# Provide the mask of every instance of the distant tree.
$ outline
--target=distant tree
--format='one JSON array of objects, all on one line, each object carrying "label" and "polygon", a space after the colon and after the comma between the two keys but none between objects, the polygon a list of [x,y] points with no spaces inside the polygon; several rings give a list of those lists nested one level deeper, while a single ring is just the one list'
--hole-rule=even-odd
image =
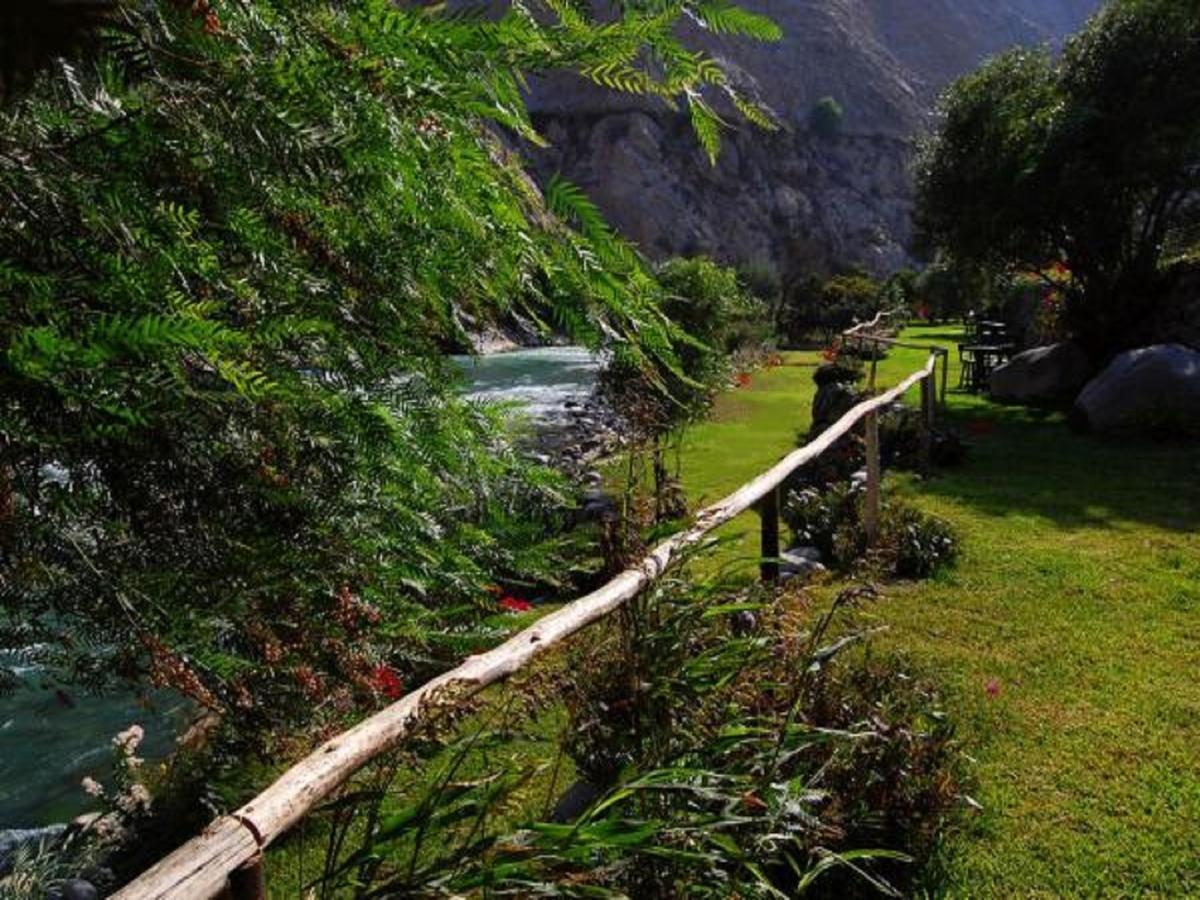
[{"label": "distant tree", "polygon": [[855,269],[824,280],[812,275],[795,279],[789,284],[778,318],[778,328],[781,338],[792,346],[815,339],[827,344],[840,332],[858,321],[872,316],[885,304],[883,285],[864,271]]},{"label": "distant tree", "polygon": [[924,308],[932,320],[958,318],[973,310],[979,310],[986,304],[988,283],[987,277],[980,271],[941,254],[916,277],[913,287],[916,305]]},{"label": "distant tree", "polygon": [[1175,0],[1117,0],[1100,13],[1081,34],[1069,41],[1060,61],[1043,51],[1013,51],[954,84],[943,99],[941,129],[923,149],[918,166],[918,223],[925,235],[959,259],[997,272],[1046,271],[1055,262],[1066,266],[1072,277],[1065,289],[1068,328],[1098,359],[1110,354],[1151,307],[1158,288],[1158,266],[1166,233],[1196,200],[1200,184],[1200,20],[1193,5]]},{"label": "distant tree", "polygon": [[828,139],[834,137],[840,133],[844,118],[844,110],[841,104],[834,98],[826,95],[815,103],[809,115],[809,125],[812,131],[820,137]]}]

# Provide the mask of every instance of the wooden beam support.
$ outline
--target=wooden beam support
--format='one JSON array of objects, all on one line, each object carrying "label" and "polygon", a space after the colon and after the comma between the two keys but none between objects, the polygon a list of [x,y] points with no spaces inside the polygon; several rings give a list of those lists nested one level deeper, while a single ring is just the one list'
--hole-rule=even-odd
[{"label": "wooden beam support", "polygon": [[865,417],[866,468],[867,472],[866,491],[864,499],[863,522],[869,548],[876,546],[879,537],[881,516],[881,473],[878,422],[878,412],[873,408]]},{"label": "wooden beam support", "polygon": [[259,856],[236,869],[230,874],[229,883],[229,893],[231,900],[266,900],[265,872],[261,853]]},{"label": "wooden beam support", "polygon": [[756,506],[761,522],[761,550],[760,573],[762,581],[769,583],[778,582],[780,574],[780,489],[776,487],[768,492]]},{"label": "wooden beam support", "polygon": [[920,389],[921,403],[919,426],[920,447],[919,452],[919,467],[922,474],[927,476],[932,472],[932,465],[933,423],[936,389],[932,376],[921,381]]}]

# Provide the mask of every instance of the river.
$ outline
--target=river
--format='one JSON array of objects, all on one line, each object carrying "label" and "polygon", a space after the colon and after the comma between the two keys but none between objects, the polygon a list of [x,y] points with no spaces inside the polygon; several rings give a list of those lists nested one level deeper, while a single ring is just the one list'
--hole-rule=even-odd
[{"label": "river", "polygon": [[582,403],[594,390],[601,361],[596,355],[584,348],[571,346],[524,349],[479,356],[458,356],[453,359],[463,368],[468,380],[467,395],[477,399],[493,401],[513,401],[519,404],[533,422],[540,426],[550,426],[565,417],[569,403]]},{"label": "river", "polygon": [[[74,691],[60,692],[44,681],[36,669],[21,670],[25,685],[9,696],[0,697],[0,830],[47,825],[69,819],[91,808],[79,784],[86,774],[102,779],[111,764],[111,737],[135,722],[145,727],[146,739],[141,752],[149,761],[164,758],[188,716],[185,702],[162,693],[142,698],[131,692],[99,696]],[[592,353],[579,347],[545,347],[455,359],[467,376],[466,395],[488,401],[516,401],[538,427],[551,427],[565,416],[569,403],[581,403],[592,393],[600,363]]]}]

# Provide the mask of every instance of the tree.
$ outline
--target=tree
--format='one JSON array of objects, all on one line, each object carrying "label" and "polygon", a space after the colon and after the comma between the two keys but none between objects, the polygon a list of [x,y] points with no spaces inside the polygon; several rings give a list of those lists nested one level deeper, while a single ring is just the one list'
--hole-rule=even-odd
[{"label": "tree", "polygon": [[1067,326],[1099,361],[1120,347],[1122,338],[1148,312],[1158,289],[1158,265],[1166,233],[1196,202],[1200,176],[1200,19],[1190,5],[1170,0],[1116,0],[1095,17],[1083,32],[1069,41],[1059,61],[1044,51],[1013,51],[954,84],[943,100],[940,132],[923,148],[918,167],[918,225],[928,238],[960,260],[1000,272],[1045,271],[1055,263],[1064,264],[1073,276],[1067,288]]},{"label": "tree", "polygon": [[[252,0],[129,2],[72,5],[105,11],[101,32],[84,56],[48,63],[44,53],[16,63],[23,95],[0,112],[0,645],[65,677],[98,686],[117,676],[149,676],[217,709],[237,709],[239,726],[306,717],[319,697],[335,713],[375,692],[379,667],[397,666],[416,677],[464,654],[482,638],[471,627],[495,607],[486,587],[497,579],[553,580],[562,567],[545,541],[564,502],[559,481],[517,454],[499,413],[459,399],[442,347],[462,338],[463,321],[492,321],[514,306],[595,346],[605,344],[635,364],[677,369],[682,332],[661,312],[662,291],[652,271],[569,184],[551,185],[544,202],[498,134],[538,140],[520,96],[524,74],[569,66],[614,89],[686,99],[711,148],[716,129],[703,91],[722,91],[749,110],[711,58],[680,46],[671,29],[684,7],[625,8],[611,21],[597,22],[571,4],[517,5],[498,16],[399,6],[389,1]],[[717,15],[732,31],[762,30],[762,18],[700,3],[695,16]],[[70,17],[65,49],[98,25]]]},{"label": "tree", "polygon": [[810,112],[809,119],[809,125],[812,131],[822,138],[831,139],[840,133],[844,117],[844,109],[834,97],[826,96],[817,101]]}]

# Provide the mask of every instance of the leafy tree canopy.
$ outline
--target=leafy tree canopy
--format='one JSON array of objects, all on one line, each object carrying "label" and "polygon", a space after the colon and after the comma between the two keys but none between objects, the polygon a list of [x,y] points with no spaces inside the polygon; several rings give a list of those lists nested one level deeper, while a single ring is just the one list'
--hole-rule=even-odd
[{"label": "leafy tree canopy", "polygon": [[[19,85],[21,98],[0,112],[0,645],[88,683],[145,672],[211,706],[242,709],[245,723],[308,713],[318,698],[336,706],[373,691],[371,673],[384,664],[422,673],[486,639],[473,629],[493,578],[551,579],[560,568],[543,539],[563,498],[555,477],[523,462],[505,437],[499,415],[455,398],[453,373],[439,352],[471,323],[495,319],[513,308],[636,363],[676,368],[680,332],[659,309],[663,289],[574,187],[555,183],[544,203],[500,133],[538,142],[519,93],[527,73],[570,67],[601,83],[686,104],[711,153],[720,127],[713,91],[753,118],[762,114],[732,90],[715,60],[680,45],[672,29],[681,14],[723,22],[724,31],[763,34],[764,20],[715,3],[623,4],[602,22],[567,2],[515,3],[500,16],[399,7],[387,0],[164,0],[75,5],[105,14],[105,28],[67,16],[68,35],[50,35],[24,63],[9,33],[0,44],[7,87]],[[89,53],[48,64],[47,55],[83,42]]]},{"label": "leafy tree canopy", "polygon": [[923,150],[918,169],[920,225],[926,236],[964,262],[984,265],[994,271],[1045,270],[1055,263],[1065,264],[1074,276],[1068,291],[1067,319],[1073,332],[1099,358],[1117,348],[1123,335],[1146,311],[1155,294],[1159,259],[1167,232],[1196,201],[1200,177],[1200,18],[1191,4],[1168,0],[1115,0],[1069,43],[1059,60],[1042,51],[1015,51],[1000,57],[955,84],[944,97],[942,128]]}]

